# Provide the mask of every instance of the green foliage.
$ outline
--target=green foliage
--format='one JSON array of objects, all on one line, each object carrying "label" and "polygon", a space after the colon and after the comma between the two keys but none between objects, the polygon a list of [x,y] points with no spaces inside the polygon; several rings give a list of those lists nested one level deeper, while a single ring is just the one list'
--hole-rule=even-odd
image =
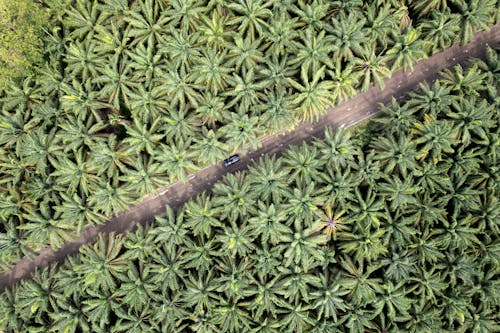
[{"label": "green foliage", "polygon": [[[499,220],[497,160],[498,106],[483,85],[454,85],[463,75],[483,78],[497,90],[499,84],[489,74],[486,62],[464,71],[460,66],[448,71],[437,82],[423,85],[399,105],[394,101],[376,121],[363,130],[326,130],[325,139],[290,148],[280,157],[264,157],[250,166],[249,170],[228,175],[214,187],[213,193],[203,193],[175,211],[167,206],[164,216],[158,216],[153,224],[122,235],[101,235],[96,243],[83,246],[78,254],[59,267],[51,266],[0,294],[0,329],[9,332],[57,331],[78,332],[356,332],[376,331],[443,332],[491,332],[499,330],[498,264]],[[82,198],[65,196],[61,216],[78,218],[83,212],[73,208]],[[0,241],[1,250],[22,251],[15,230],[10,230]],[[3,203],[16,217],[16,196]],[[73,177],[55,174],[68,187]],[[57,221],[50,220],[49,227],[58,227]]]},{"label": "green foliage", "polygon": [[[8,268],[23,254],[39,251],[45,244],[57,248],[63,241],[79,235],[84,226],[104,223],[113,214],[117,214],[146,195],[155,193],[158,187],[187,180],[190,173],[221,160],[229,154],[257,148],[262,135],[294,127],[299,120],[316,120],[331,107],[374,85],[382,89],[386,78],[400,68],[410,70],[415,62],[462,39],[466,41],[476,32],[491,24],[496,11],[490,0],[482,7],[475,1],[425,1],[421,4],[403,0],[380,1],[276,1],[244,0],[233,2],[193,0],[174,1],[154,0],[74,0],[15,1],[1,0],[0,49],[0,71],[11,71],[0,76],[5,88],[0,95],[0,232],[9,250],[0,256],[0,266]],[[317,152],[338,151],[330,160],[329,177],[335,183],[327,190],[344,203],[355,192],[344,190],[360,181],[350,170],[343,181],[334,171],[340,167],[362,164],[367,179],[374,183],[380,176],[373,168],[378,161],[370,154],[362,158],[359,151],[350,152],[352,143],[332,142],[331,147],[319,146]],[[466,89],[483,92],[478,84],[492,97],[499,94],[491,84],[495,71],[481,74],[472,69],[446,73],[443,87],[418,100],[423,109],[436,99]],[[482,132],[464,123],[469,116],[485,120],[465,103],[463,112],[452,112],[463,121],[456,131],[457,136],[470,140],[472,131],[485,142],[489,140]],[[286,185],[270,186],[271,173],[265,183],[257,184],[265,200],[284,196]],[[300,169],[291,173],[291,179],[314,180],[315,163],[308,162]],[[408,108],[392,121],[393,128],[412,128],[411,114],[415,108]],[[312,151],[288,157],[300,161],[316,155]],[[40,217],[47,220],[39,234],[35,230]],[[460,24],[467,25],[462,37],[456,29]],[[409,168],[412,162],[402,159],[401,169]],[[480,67],[494,65],[494,58]],[[48,16],[51,27],[44,26]]]},{"label": "green foliage", "polygon": [[38,4],[33,1],[27,0],[9,1],[11,0],[0,0],[0,94],[8,85],[14,85],[16,80],[26,76],[32,72],[33,64],[40,62],[43,56],[42,28],[48,24],[48,16],[44,9]]}]

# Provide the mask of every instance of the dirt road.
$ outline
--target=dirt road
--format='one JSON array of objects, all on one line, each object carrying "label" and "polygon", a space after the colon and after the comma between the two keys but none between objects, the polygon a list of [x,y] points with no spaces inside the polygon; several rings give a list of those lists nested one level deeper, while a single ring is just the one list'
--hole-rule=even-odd
[{"label": "dirt road", "polygon": [[301,123],[293,131],[263,138],[262,147],[243,156],[241,162],[227,169],[220,165],[209,166],[191,176],[189,182],[185,184],[178,182],[159,191],[159,195],[147,198],[142,202],[120,215],[111,219],[106,225],[85,228],[80,237],[73,242],[64,244],[61,249],[54,251],[49,248],[43,250],[32,260],[25,258],[18,262],[13,269],[0,274],[0,291],[22,279],[30,276],[37,267],[44,267],[53,262],[64,262],[66,256],[76,253],[81,245],[90,242],[94,242],[100,232],[123,232],[134,228],[137,222],[145,224],[153,220],[154,216],[162,214],[167,204],[175,209],[195,195],[211,189],[214,183],[218,181],[228,172],[244,169],[251,163],[264,154],[279,154],[289,145],[312,140],[313,137],[322,137],[326,125],[335,128],[342,126],[349,126],[373,116],[377,111],[379,103],[385,104],[391,101],[391,97],[399,98],[405,95],[408,91],[418,88],[419,83],[423,81],[432,81],[436,79],[439,71],[457,64],[465,64],[469,57],[483,58],[486,45],[496,47],[500,46],[500,23],[487,32],[479,33],[472,42],[464,46],[455,46],[448,49],[416,64],[412,73],[397,72],[392,77],[385,80],[385,90],[381,91],[373,87],[366,92],[362,93],[334,108],[330,108],[327,114],[316,123]]}]

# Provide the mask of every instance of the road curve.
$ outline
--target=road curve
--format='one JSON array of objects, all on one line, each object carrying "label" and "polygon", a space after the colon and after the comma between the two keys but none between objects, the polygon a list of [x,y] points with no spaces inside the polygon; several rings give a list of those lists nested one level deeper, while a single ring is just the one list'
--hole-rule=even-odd
[{"label": "road curve", "polygon": [[251,163],[264,154],[280,154],[289,144],[297,144],[303,141],[310,141],[315,137],[322,137],[326,126],[337,128],[341,126],[349,126],[371,117],[378,112],[378,105],[390,103],[392,97],[401,98],[410,90],[417,89],[420,82],[426,81],[430,82],[436,79],[440,71],[458,64],[466,64],[469,57],[484,58],[486,46],[500,47],[500,24],[497,24],[487,32],[481,32],[476,35],[471,43],[464,46],[454,46],[447,49],[415,64],[413,73],[398,71],[385,81],[385,89],[381,91],[373,86],[368,91],[361,93],[333,108],[328,108],[327,114],[314,123],[300,123],[294,130],[262,138],[262,147],[243,156],[240,162],[226,170],[222,165],[209,166],[190,176],[188,183],[177,182],[160,190],[158,195],[147,197],[129,210],[113,218],[105,225],[97,226],[88,226],[75,241],[66,243],[59,249],[55,251],[49,248],[42,249],[37,256],[31,259],[26,257],[22,259],[10,270],[0,274],[0,291],[31,275],[38,268],[42,268],[53,262],[62,263],[68,255],[77,253],[81,245],[95,241],[99,233],[122,232],[133,229],[137,222],[145,224],[153,220],[154,216],[163,214],[165,205],[169,205],[175,209],[197,194],[210,190],[215,182],[219,181],[228,172],[245,169]]}]

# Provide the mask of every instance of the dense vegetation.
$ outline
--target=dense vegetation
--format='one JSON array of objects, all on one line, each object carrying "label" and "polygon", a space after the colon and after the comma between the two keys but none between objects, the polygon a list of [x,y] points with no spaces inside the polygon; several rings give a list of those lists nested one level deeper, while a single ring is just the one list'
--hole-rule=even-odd
[{"label": "dense vegetation", "polygon": [[402,332],[498,332],[500,307],[499,257],[499,186],[500,55],[488,48],[488,61],[477,60],[468,70],[458,67],[443,72],[435,84],[422,84],[420,91],[410,93],[406,102],[382,106],[384,113],[365,127],[353,130],[326,131],[325,139],[289,148],[282,157],[264,157],[246,171],[228,175],[214,187],[213,194],[204,193],[188,202],[177,214],[167,207],[165,217],[157,217],[155,225],[124,235],[114,235],[82,248],[78,256],[69,258],[63,267],[52,266],[36,273],[32,280],[23,281],[0,296],[0,328],[9,332]]},{"label": "dense vegetation", "polygon": [[398,68],[410,69],[416,60],[458,41],[467,42],[475,32],[498,20],[498,12],[495,0],[451,1],[322,1],[275,1],[247,0],[233,1],[99,0],[48,0],[42,2],[50,8],[52,24],[45,38],[45,64],[19,84],[10,84],[0,100],[0,268],[5,269],[21,256],[32,253],[47,245],[56,248],[88,224],[98,224],[159,187],[186,177],[201,166],[219,161],[233,151],[257,145],[259,136],[293,124],[298,120],[315,119],[326,107],[374,84],[383,87],[382,79]]},{"label": "dense vegetation", "polygon": [[43,44],[42,40],[43,26],[48,23],[46,14],[42,8],[32,0],[0,0],[0,97],[2,91],[10,84],[14,84],[15,80],[26,76],[30,74],[33,64],[42,61],[42,56]]}]

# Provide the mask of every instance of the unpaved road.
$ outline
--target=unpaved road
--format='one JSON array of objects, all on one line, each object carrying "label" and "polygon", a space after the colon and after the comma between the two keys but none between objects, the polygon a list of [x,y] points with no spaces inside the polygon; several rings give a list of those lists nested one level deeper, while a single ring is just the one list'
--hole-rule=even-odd
[{"label": "unpaved road", "polygon": [[244,169],[254,160],[265,154],[279,154],[289,145],[312,140],[313,137],[322,137],[326,126],[334,128],[341,126],[348,126],[373,116],[378,110],[379,103],[386,104],[390,102],[392,97],[401,98],[410,90],[418,88],[419,83],[423,81],[431,82],[436,79],[439,71],[457,64],[465,64],[469,57],[484,58],[485,46],[500,47],[500,24],[496,24],[489,32],[482,32],[477,35],[472,42],[464,46],[455,46],[448,49],[416,64],[412,73],[396,72],[391,77],[385,80],[385,90],[381,91],[374,87],[365,92],[358,95],[334,108],[329,108],[328,113],[317,122],[299,124],[294,130],[283,134],[265,137],[262,141],[262,147],[243,156],[241,162],[227,169],[220,165],[210,166],[191,176],[188,183],[177,182],[166,188],[160,190],[158,196],[150,197],[122,214],[113,218],[104,226],[87,227],[74,242],[64,244],[61,249],[54,251],[49,248],[44,249],[32,260],[25,258],[20,261],[10,270],[0,274],[0,291],[22,279],[30,276],[37,267],[42,268],[53,262],[64,262],[66,256],[77,253],[80,246],[85,243],[94,242],[100,232],[108,233],[113,231],[118,233],[133,229],[137,222],[145,224],[153,220],[154,216],[162,214],[167,204],[176,209],[190,198],[204,191],[210,191],[214,183],[218,181],[228,172]]}]

